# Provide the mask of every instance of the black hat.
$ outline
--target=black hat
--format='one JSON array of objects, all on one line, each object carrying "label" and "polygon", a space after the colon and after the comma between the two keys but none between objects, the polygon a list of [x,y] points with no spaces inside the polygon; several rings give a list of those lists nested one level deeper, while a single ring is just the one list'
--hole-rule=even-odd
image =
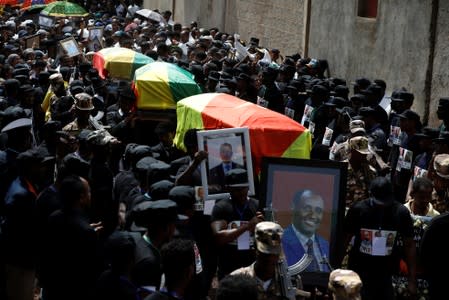
[{"label": "black hat", "polygon": [[329,95],[329,91],[325,86],[321,85],[314,85],[311,90],[310,93],[312,95],[324,96],[328,96]]},{"label": "black hat", "polygon": [[119,97],[129,99],[134,101],[136,98],[136,97],[132,88],[128,85],[123,87],[122,87],[118,90],[119,94]]},{"label": "black hat", "polygon": [[372,82],[368,79],[364,77],[360,77],[362,78],[357,78],[352,84],[361,88],[362,90],[367,88],[371,83]]},{"label": "black hat", "polygon": [[8,106],[3,112],[3,124],[7,125],[8,124],[13,121],[22,118],[27,118],[27,112],[22,108],[18,106]]},{"label": "black hat", "polygon": [[331,95],[347,97],[349,93],[350,92],[348,87],[344,85],[337,85],[332,92],[331,90]]},{"label": "black hat", "polygon": [[443,97],[439,99],[438,105],[441,106],[449,106],[449,97]]},{"label": "black hat", "polygon": [[406,91],[397,91],[391,95],[391,101],[400,101],[413,102],[414,98],[414,94]]},{"label": "black hat", "polygon": [[440,131],[436,128],[429,127],[425,127],[421,129],[421,132],[415,134],[415,137],[422,139],[431,139],[433,140],[438,138]]},{"label": "black hat", "polygon": [[171,200],[176,202],[178,206],[178,210],[180,213],[184,213],[187,209],[191,209],[193,206],[196,200],[195,195],[195,188],[191,186],[175,186],[170,190],[168,198]]},{"label": "black hat", "polygon": [[70,153],[63,158],[63,164],[64,168],[67,172],[71,174],[75,174],[83,177],[88,176],[90,166],[89,162],[85,161],[84,159],[73,153]]},{"label": "black hat", "polygon": [[335,86],[346,86],[346,80],[341,78],[332,78],[332,81]]},{"label": "black hat", "polygon": [[132,210],[132,216],[134,220],[135,225],[141,227],[147,227],[153,224],[167,224],[174,223],[178,220],[182,219],[186,219],[181,216],[178,216],[177,211],[177,206],[175,202],[167,199],[152,201],[146,201],[139,204],[135,206]]},{"label": "black hat", "polygon": [[340,109],[344,107],[348,104],[346,100],[340,97],[333,97],[328,100],[330,101],[325,102],[324,105],[338,108]]},{"label": "black hat", "polygon": [[1,131],[3,134],[3,132],[7,132],[12,130],[16,130],[16,129],[29,127],[29,129],[32,125],[32,120],[29,118],[21,118],[16,120],[15,120],[7,124]]},{"label": "black hat", "polygon": [[[151,165],[158,162],[159,161],[151,156],[146,156],[137,161],[135,168],[138,172],[139,171],[147,172]],[[147,147],[149,146],[144,146]]]},{"label": "black hat", "polygon": [[168,180],[162,180],[154,183],[149,187],[149,192],[151,196],[152,200],[156,200],[165,199],[169,198],[169,194],[170,190],[174,187],[174,183]]},{"label": "black hat", "polygon": [[215,71],[210,71],[208,77],[209,80],[212,81],[218,82],[220,80],[220,76],[219,72]]},{"label": "black hat", "polygon": [[28,150],[19,154],[17,157],[18,162],[22,166],[39,165],[46,163],[53,162],[55,158],[54,156],[49,155],[48,151],[44,148],[40,147],[36,147]]},{"label": "black hat", "polygon": [[250,40],[250,45],[257,47],[259,46],[259,41],[260,41],[259,39],[255,37],[251,37]]},{"label": "black hat", "polygon": [[379,86],[375,84],[370,84],[366,89],[362,90],[361,91],[362,94],[367,95],[374,95],[379,96],[382,92],[382,88]]},{"label": "black hat", "polygon": [[360,94],[357,94],[353,95],[350,99],[351,102],[357,101],[363,103],[367,100],[366,99],[364,95]]},{"label": "black hat", "polygon": [[157,161],[151,164],[150,165],[147,171],[147,184],[151,185],[152,184],[159,181],[164,180],[168,180],[170,177],[170,172],[171,168],[170,165],[162,161],[157,160]]},{"label": "black hat", "polygon": [[373,108],[369,107],[361,107],[359,111],[359,115],[363,117],[375,116],[376,112]]},{"label": "black hat", "polygon": [[12,76],[14,77],[20,75],[22,75],[29,76],[30,70],[27,68],[15,68],[13,71]]},{"label": "black hat", "polygon": [[444,132],[440,132],[438,137],[433,139],[433,142],[437,144],[449,144],[449,131],[442,131]]},{"label": "black hat", "polygon": [[245,63],[240,64],[237,68],[236,67],[237,71],[242,72],[240,73],[250,74],[251,70],[249,65]]},{"label": "black hat", "polygon": [[247,82],[250,81],[251,77],[247,74],[245,73],[241,73],[235,78],[238,80],[242,80]]},{"label": "black hat", "polygon": [[152,155],[151,147],[146,145],[142,145],[134,144],[135,145],[131,145],[127,146],[127,149],[125,149],[125,156],[129,157],[131,164],[137,164],[137,162],[141,159],[145,157],[151,157]]},{"label": "black hat", "polygon": [[34,93],[35,91],[34,87],[30,84],[24,84],[19,87],[19,93],[23,94],[30,93]]},{"label": "black hat", "polygon": [[236,187],[234,188],[243,187],[248,187],[249,185],[247,172],[245,169],[237,168],[231,170],[225,174],[225,185],[228,187]]},{"label": "black hat", "polygon": [[12,78],[14,79],[8,79],[3,82],[3,84],[5,87],[16,86],[18,88],[20,85],[20,81],[16,79]]},{"label": "black hat", "polygon": [[414,121],[419,122],[420,120],[420,115],[415,112],[409,109],[406,110],[397,116],[403,119],[413,120]]},{"label": "black hat", "polygon": [[387,205],[392,204],[394,200],[394,196],[391,182],[385,177],[377,177],[372,180],[369,190],[371,197],[371,198],[375,204],[384,206]]},{"label": "black hat", "polygon": [[158,123],[154,131],[158,136],[160,136],[171,132],[175,132],[176,130],[176,126],[173,122],[167,121],[163,121]]}]

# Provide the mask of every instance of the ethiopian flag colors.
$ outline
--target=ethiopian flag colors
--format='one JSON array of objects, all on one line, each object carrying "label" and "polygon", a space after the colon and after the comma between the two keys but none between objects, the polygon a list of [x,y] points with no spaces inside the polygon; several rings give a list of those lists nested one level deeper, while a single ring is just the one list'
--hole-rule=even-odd
[{"label": "ethiopian flag colors", "polygon": [[105,48],[95,53],[93,57],[93,66],[98,70],[99,74],[103,79],[107,77],[128,80],[132,79],[136,70],[150,63],[155,61],[151,58],[128,48],[114,47]]},{"label": "ethiopian flag colors", "polygon": [[192,74],[189,72],[173,64],[164,62],[154,62],[136,70],[134,76],[133,85],[135,93],[137,97],[137,109],[153,109],[157,110],[170,109],[176,109],[176,102],[187,97],[199,94],[202,92],[200,87],[196,83]]},{"label": "ethiopian flag colors", "polygon": [[312,144],[310,132],[300,124],[285,116],[257,105],[227,94],[215,93],[207,93],[186,98],[177,103],[177,127],[175,140],[175,144],[181,148],[185,148],[182,142],[186,131],[193,128],[206,129],[214,129],[248,127],[250,136],[251,152],[254,168],[257,175],[261,169],[261,161],[263,156],[274,157],[297,158],[309,159]]}]

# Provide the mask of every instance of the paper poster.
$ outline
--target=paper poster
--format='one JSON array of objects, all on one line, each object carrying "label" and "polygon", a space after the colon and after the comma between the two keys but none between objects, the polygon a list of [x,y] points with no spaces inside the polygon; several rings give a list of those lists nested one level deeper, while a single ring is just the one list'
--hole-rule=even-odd
[{"label": "paper poster", "polygon": [[295,110],[287,107],[285,107],[285,111],[284,114],[289,117],[289,118],[294,119],[295,114]]},{"label": "paper poster", "polygon": [[263,107],[268,108],[268,106],[269,102],[263,98],[259,96],[257,96],[257,103],[258,105]]},{"label": "paper poster", "polygon": [[306,104],[304,109],[304,113],[301,122],[302,125],[305,125],[305,123],[310,121],[311,115],[313,111],[314,108],[311,106]]},{"label": "paper poster", "polygon": [[[237,239],[228,244],[237,245],[238,250],[246,250],[250,249],[250,248],[253,243],[253,241],[251,237],[251,233],[249,231],[245,231],[244,233],[240,235]],[[242,221],[236,220],[228,223],[228,227],[227,228],[228,230],[232,229],[236,229],[247,224],[249,222],[247,221]]]},{"label": "paper poster", "polygon": [[309,123],[309,127],[308,128],[310,132],[312,135],[312,137],[315,129],[315,123],[310,121]]},{"label": "paper poster", "polygon": [[400,145],[400,138],[401,130],[399,126],[390,126],[390,134],[389,141],[394,145]]},{"label": "paper poster", "polygon": [[400,147],[399,150],[399,154],[398,161],[396,169],[397,171],[401,171],[401,169],[407,170],[411,170],[412,163],[413,157],[413,152],[404,148]]},{"label": "paper poster", "polygon": [[332,139],[333,134],[333,130],[331,128],[327,127],[326,128],[325,133],[323,137],[322,144],[326,146],[330,146],[330,143]]},{"label": "paper poster", "polygon": [[199,186],[195,186],[194,188],[195,192],[195,198],[194,209],[197,211],[203,211],[204,209],[204,203],[203,198],[204,200],[204,194],[203,187]]},{"label": "paper poster", "polygon": [[425,169],[418,167],[420,166],[415,166],[414,169],[413,176],[413,180],[414,180],[421,177],[427,177],[427,175],[428,171]]},{"label": "paper poster", "polygon": [[396,231],[380,230],[376,230],[363,228],[360,230],[361,238],[361,242],[359,250],[360,252],[368,255],[377,256],[387,256],[391,255],[395,241],[397,233]]},{"label": "paper poster", "polygon": [[204,201],[204,210],[203,214],[206,215],[211,215],[212,213],[213,208],[215,205],[215,200],[208,200]]},{"label": "paper poster", "polygon": [[240,235],[237,240],[237,244],[238,250],[249,250],[250,248],[250,232],[248,231],[246,231]]}]

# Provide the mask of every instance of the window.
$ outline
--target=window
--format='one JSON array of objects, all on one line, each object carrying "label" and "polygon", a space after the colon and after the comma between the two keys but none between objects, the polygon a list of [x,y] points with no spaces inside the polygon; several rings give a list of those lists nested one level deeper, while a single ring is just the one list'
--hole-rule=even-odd
[{"label": "window", "polygon": [[358,0],[358,11],[357,16],[367,18],[376,18],[377,16],[378,0]]}]

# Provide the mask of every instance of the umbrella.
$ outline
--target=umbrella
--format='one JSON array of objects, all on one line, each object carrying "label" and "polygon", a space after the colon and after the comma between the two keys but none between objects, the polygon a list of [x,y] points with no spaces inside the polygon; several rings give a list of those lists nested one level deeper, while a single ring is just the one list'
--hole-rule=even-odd
[{"label": "umbrella", "polygon": [[21,10],[24,11],[36,11],[41,10],[46,7],[46,5],[55,1],[56,0],[25,0],[22,5]]},{"label": "umbrella", "polygon": [[109,76],[114,78],[130,80],[132,79],[136,70],[137,69],[155,61],[152,58],[127,48],[112,47],[110,48],[105,48],[95,53],[93,57],[93,66],[99,71],[99,75],[103,78]]},{"label": "umbrella", "polygon": [[176,135],[174,141],[178,148],[184,148],[183,141],[185,132],[190,129],[194,128],[215,129],[248,127],[250,135],[251,155],[256,173],[260,173],[262,157],[266,156],[271,157],[300,158],[309,159],[312,145],[310,132],[300,124],[286,116],[230,95],[221,93],[207,93],[199,95],[193,96],[183,99],[177,103],[177,126]]},{"label": "umbrella", "polygon": [[75,3],[70,2],[66,1],[56,1],[47,5],[41,12],[41,14],[49,16],[58,17],[84,17],[89,15],[89,13],[81,6]]},{"label": "umbrella", "polygon": [[137,11],[136,10],[136,14],[140,15],[153,21],[157,22],[161,22],[162,20],[162,16],[158,13],[149,9],[141,9]]},{"label": "umbrella", "polygon": [[186,97],[199,94],[202,92],[200,88],[196,83],[191,73],[173,64],[164,62],[155,62],[136,70],[133,82],[135,92],[137,96],[137,108],[142,109],[152,109],[159,110],[176,108],[176,102]]},{"label": "umbrella", "polygon": [[21,1],[17,0],[0,0],[0,5],[4,6],[8,5],[13,6],[17,6],[21,5]]}]

